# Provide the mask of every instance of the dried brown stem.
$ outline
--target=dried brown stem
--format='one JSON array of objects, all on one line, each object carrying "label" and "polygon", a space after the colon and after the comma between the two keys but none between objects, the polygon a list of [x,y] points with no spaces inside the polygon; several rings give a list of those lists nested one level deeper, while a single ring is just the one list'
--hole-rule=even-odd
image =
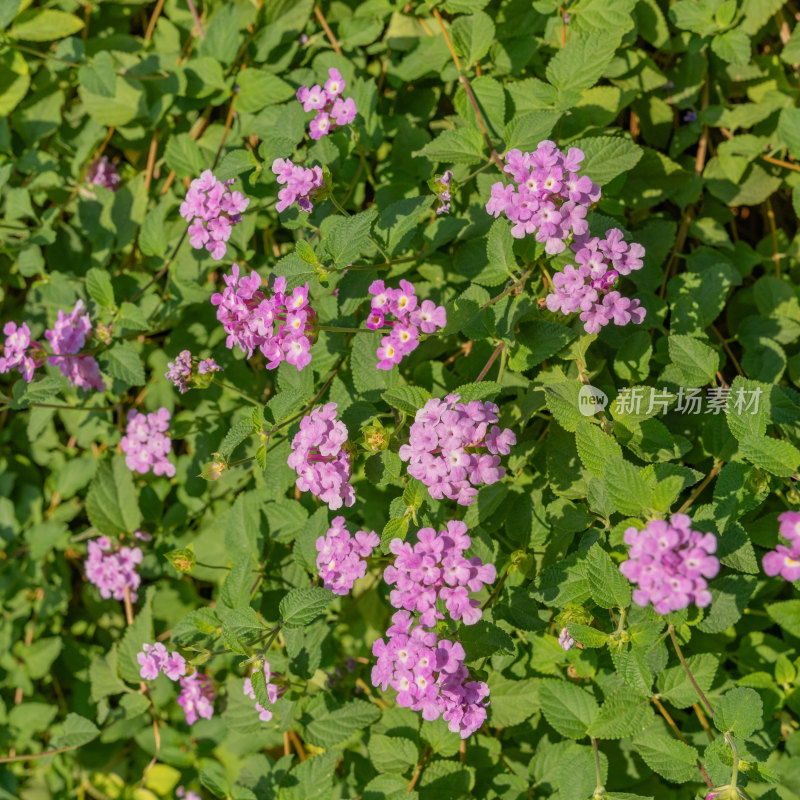
[{"label": "dried brown stem", "polygon": [[336,53],[341,56],[343,52],[326,19],[323,13],[316,3],[314,7],[314,12],[333,48]]}]

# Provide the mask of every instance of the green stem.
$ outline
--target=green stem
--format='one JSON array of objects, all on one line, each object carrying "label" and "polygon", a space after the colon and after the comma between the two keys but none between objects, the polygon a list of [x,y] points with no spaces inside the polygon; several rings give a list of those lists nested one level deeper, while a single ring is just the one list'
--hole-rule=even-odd
[{"label": "green stem", "polygon": [[495,163],[493,159],[490,159],[481,167],[471,173],[465,178],[463,179],[463,183],[464,183],[482,172],[487,169]]},{"label": "green stem", "polygon": [[603,796],[605,792],[605,788],[603,784],[602,777],[598,743],[594,737],[590,737],[593,749],[596,775],[596,785],[593,796],[595,799]]},{"label": "green stem", "polygon": [[366,173],[367,179],[374,189],[377,190],[377,184],[371,168],[367,159],[367,155],[363,147],[360,142],[356,142],[356,147],[358,151],[361,162]]},{"label": "green stem", "polygon": [[216,378],[212,378],[212,383],[237,394],[254,405],[260,407],[263,405],[259,401],[255,400],[237,388]]},{"label": "green stem", "polygon": [[48,408],[62,410],[100,411],[106,411],[116,409],[115,405],[91,407],[85,406],[73,406],[57,404],[37,403],[31,403],[29,407],[35,407]]},{"label": "green stem", "polygon": [[725,733],[725,739],[732,751],[733,763],[730,784],[731,787],[736,788],[738,780],[739,762],[738,750],[732,735],[729,733]]},{"label": "green stem", "polygon": [[621,633],[624,629],[624,627],[628,612],[628,608],[620,608],[620,617],[616,633]]},{"label": "green stem", "polygon": [[705,706],[711,716],[713,716],[713,710],[705,695],[697,683],[688,665],[676,638],[674,625],[670,624],[668,630],[673,646],[686,674],[693,686],[701,701]]}]

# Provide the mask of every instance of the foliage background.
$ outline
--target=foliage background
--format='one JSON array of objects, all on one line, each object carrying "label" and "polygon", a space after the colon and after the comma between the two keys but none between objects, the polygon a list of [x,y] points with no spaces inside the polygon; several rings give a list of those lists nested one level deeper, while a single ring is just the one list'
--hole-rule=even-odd
[{"label": "foliage background", "polygon": [[[796,587],[763,576],[759,557],[777,542],[776,515],[800,500],[795,486],[800,444],[800,237],[799,29],[796,4],[779,0],[581,0],[561,7],[550,0],[329,3],[316,15],[312,0],[202,1],[202,38],[184,1],[8,2],[0,7],[0,265],[3,319],[27,320],[36,336],[79,296],[114,334],[98,358],[111,387],[103,399],[69,390],[54,370],[31,387],[3,376],[0,471],[0,646],[3,798],[161,798],[183,783],[211,798],[553,798],[579,800],[600,794],[591,740],[596,740],[606,798],[681,798],[706,794],[698,759],[715,785],[728,782],[733,757],[721,732],[732,731],[752,797],[800,798],[800,603]],[[495,399],[518,437],[505,482],[484,489],[467,512],[435,501],[408,480],[394,451],[358,455],[350,526],[389,532],[463,516],[472,529],[474,554],[495,562],[503,579],[478,627],[460,631],[472,669],[492,687],[489,724],[464,745],[440,723],[426,723],[369,687],[370,643],[385,630],[390,610],[377,563],[355,590],[303,626],[285,628],[268,658],[291,683],[271,723],[261,723],[240,689],[245,661],[289,590],[314,583],[314,543],[333,515],[294,490],[286,437],[258,438],[311,400],[330,378],[325,397],[338,403],[353,440],[376,415],[392,430],[424,400],[473,383],[499,344],[503,352],[473,395]],[[176,212],[188,180],[213,165],[253,199],[226,259],[310,285],[315,307],[326,324],[356,326],[370,280],[405,276],[448,310],[449,325],[391,373],[375,372],[373,335],[321,334],[308,369],[270,371],[227,350],[210,301],[222,267],[181,242],[185,224]],[[649,310],[644,325],[586,335],[580,324],[540,309],[544,275],[567,262],[566,256],[545,259],[533,240],[512,241],[505,221],[493,223],[483,208],[498,175],[489,150],[532,149],[548,135],[587,152],[583,170],[604,188],[591,228],[622,227],[648,250],[628,288]],[[716,717],[704,712],[675,655],[664,619],[634,606],[617,629],[631,594],[616,570],[627,524],[688,506],[698,528],[719,534],[723,571],[712,584],[714,604],[669,618]],[[604,428],[578,413],[577,392],[586,380],[615,397],[624,387],[762,389],[758,415],[685,415],[630,413],[612,404]],[[156,749],[150,704],[139,692],[134,653],[155,634],[183,647],[221,686],[215,718],[188,728],[165,678],[152,686],[161,742]],[[155,535],[141,568],[145,583],[130,626],[120,603],[102,600],[81,573],[87,537],[140,527]],[[133,477],[116,454],[126,409],[172,409],[177,478]],[[360,113],[354,125],[314,143],[303,136],[308,119],[293,96],[298,85],[315,82],[331,65],[342,70]],[[311,215],[276,212],[272,161],[279,156],[326,164],[349,219],[322,201]],[[218,360],[233,391],[213,387],[179,396],[163,376],[168,362],[183,348]],[[101,151],[118,163],[124,184],[116,193],[84,184],[85,169]],[[435,217],[427,180],[451,167],[460,186],[450,216]],[[215,452],[240,463],[211,483],[197,476]],[[477,118],[435,14],[440,14],[482,114]],[[164,555],[191,545],[198,563],[187,576]],[[585,648],[563,652],[555,640],[565,619]],[[372,238],[396,261],[389,269],[344,271],[348,264],[382,264]],[[74,747],[36,760],[16,756]]]}]

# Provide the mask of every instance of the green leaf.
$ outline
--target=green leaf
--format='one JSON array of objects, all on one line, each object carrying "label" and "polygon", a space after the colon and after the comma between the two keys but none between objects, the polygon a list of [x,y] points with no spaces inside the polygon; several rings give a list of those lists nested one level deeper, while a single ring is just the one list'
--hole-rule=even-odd
[{"label": "green leaf", "polygon": [[257,430],[252,417],[249,416],[244,419],[237,421],[228,431],[219,447],[219,452],[223,459],[228,460],[238,445],[244,441]]},{"label": "green leaf", "polygon": [[782,629],[793,636],[800,638],[800,600],[794,599],[768,604],[766,608],[768,614]]},{"label": "green leaf", "polygon": [[257,68],[249,67],[237,73],[236,82],[239,88],[235,102],[236,109],[241,112],[261,112],[266,106],[285,101],[294,96],[294,88],[274,74]]},{"label": "green leaf", "polygon": [[539,692],[539,701],[547,722],[561,735],[573,739],[580,739],[588,735],[588,731],[600,711],[594,697],[587,691],[569,682],[547,678],[540,683]]},{"label": "green leaf", "polygon": [[706,612],[706,616],[698,625],[699,630],[706,633],[720,633],[728,628],[740,619],[755,589],[757,579],[750,575],[727,575],[717,579],[711,584],[712,602],[710,607]]},{"label": "green leaf", "polygon": [[299,412],[309,395],[304,391],[296,388],[288,388],[281,391],[270,399],[265,407],[265,417],[267,421],[274,424],[278,424],[285,421]]},{"label": "green leaf", "polygon": [[663,723],[657,722],[640,733],[633,740],[633,747],[652,770],[668,780],[677,783],[684,783],[694,779],[697,774],[696,763],[698,759],[698,753],[693,747],[672,737]]},{"label": "green leaf", "polygon": [[497,671],[492,671],[488,679],[491,701],[489,708],[489,724],[493,727],[509,727],[520,724],[526,720],[539,709],[538,692],[539,679],[510,680]]},{"label": "green leaf", "polygon": [[670,359],[684,379],[686,387],[700,387],[713,383],[719,367],[719,354],[707,345],[689,336],[672,334],[668,338],[668,348]]},{"label": "green leaf", "polygon": [[631,602],[631,585],[614,564],[609,555],[599,544],[595,543],[585,556],[584,563],[593,599],[598,605],[604,608],[627,608]]},{"label": "green leaf", "polygon": [[117,454],[110,459],[101,461],[89,488],[86,500],[86,510],[91,524],[100,532],[112,537],[132,534],[140,525],[141,519],[136,492],[131,472],[126,465],[123,457]]},{"label": "green leaf", "polygon": [[581,166],[581,172],[589,177],[595,183],[602,186],[608,183],[619,175],[632,169],[638,162],[642,155],[642,148],[635,144],[627,138],[603,136],[580,139],[572,145],[584,151],[586,157]]},{"label": "green leaf", "polygon": [[760,696],[753,688],[736,687],[726,692],[716,704],[713,718],[715,726],[719,731],[732,733],[735,737],[747,738],[763,726],[763,703]]},{"label": "green leaf", "polygon": [[195,178],[202,172],[206,165],[199,146],[188,134],[182,133],[171,137],[168,141],[165,151],[164,156],[168,168],[174,171],[178,177],[186,177]]},{"label": "green leaf", "polygon": [[621,688],[608,695],[604,701],[597,715],[588,730],[589,735],[599,739],[617,739],[632,736],[643,730],[653,720],[653,712],[647,699],[643,698],[628,688]]},{"label": "green leaf", "polygon": [[87,290],[91,298],[99,305],[105,308],[109,308],[113,307],[115,303],[114,292],[110,277],[107,272],[96,268],[91,268],[86,275],[86,284]]},{"label": "green leaf", "polygon": [[627,516],[639,516],[650,504],[650,493],[640,470],[629,462],[622,459],[613,459],[607,463],[603,477],[603,484],[609,498],[619,512]]},{"label": "green leaf", "polygon": [[326,714],[317,717],[306,726],[306,739],[313,745],[328,749],[344,743],[354,735],[376,721],[380,716],[380,710],[371,703],[356,699]]},{"label": "green leaf", "polygon": [[396,538],[404,541],[408,532],[409,522],[408,517],[407,516],[390,519],[383,528],[381,535],[381,550],[384,554],[389,552],[391,541]]},{"label": "green leaf", "polygon": [[478,11],[472,15],[458,17],[451,26],[451,32],[452,42],[457,53],[465,59],[469,65],[473,65],[485,57],[495,37],[495,27],[491,18],[485,12]]},{"label": "green leaf", "polygon": [[542,110],[536,110],[514,116],[506,125],[503,132],[503,138],[507,149],[519,149],[523,151],[534,151],[541,141],[549,138],[554,128],[564,114],[560,111]]},{"label": "green leaf", "polygon": [[64,722],[61,731],[54,736],[50,743],[50,749],[58,749],[67,747],[76,748],[88,743],[100,735],[100,730],[89,720],[75,713],[69,713]]},{"label": "green leaf", "polygon": [[319,587],[292,589],[281,601],[279,605],[279,611],[283,625],[287,628],[297,628],[305,626],[324,613],[334,598],[334,594],[330,590]]},{"label": "green leaf", "polygon": [[[380,212],[379,216],[374,226],[374,232],[389,256],[393,256],[402,251],[414,237],[415,229],[421,228],[423,223],[421,217],[431,206],[434,200],[433,196],[422,196],[402,199],[391,204]],[[370,222],[374,217],[369,216]]]},{"label": "green leaf", "polygon": [[770,418],[770,406],[769,399],[770,385],[738,376],[732,382],[727,405],[727,423],[730,430],[737,440],[741,440],[748,436],[760,437],[765,435]]},{"label": "green leaf", "polygon": [[379,734],[371,734],[368,747],[369,757],[372,764],[379,773],[393,772],[402,773],[408,770],[417,764],[419,756],[418,746],[408,738],[397,736],[390,736]]},{"label": "green leaf", "polygon": [[[688,708],[698,701],[698,695],[681,664],[667,669],[658,676],[657,683],[658,693],[677,708]],[[708,694],[714,679],[719,663],[719,658],[709,653],[703,653],[687,657],[688,665],[702,691]]]},{"label": "green leaf", "polygon": [[516,259],[513,252],[513,238],[507,220],[503,219],[497,219],[492,224],[487,240],[486,246],[487,256],[492,266],[505,270],[510,276],[514,276],[517,268]]},{"label": "green leaf", "polygon": [[488,153],[484,153],[485,143],[479,130],[465,127],[454,130],[445,130],[421,149],[412,153],[413,157],[424,157],[435,163],[456,163],[473,164],[488,159]]},{"label": "green leaf", "polygon": [[[248,554],[244,555],[237,554],[236,560],[224,579],[220,592],[219,601],[220,605],[229,609],[244,609],[249,606],[250,594],[250,588],[254,580],[252,557]],[[243,498],[239,497],[240,503]]]},{"label": "green leaf", "polygon": [[23,40],[41,42],[64,38],[80,31],[84,26],[82,21],[76,16],[62,11],[49,9],[29,9],[18,15],[9,33],[12,37]]},{"label": "green leaf", "polygon": [[136,347],[129,341],[120,341],[99,356],[98,360],[103,371],[112,377],[121,381],[128,387],[142,385],[146,382],[144,367]]},{"label": "green leaf", "polygon": [[739,454],[752,463],[779,477],[788,477],[794,474],[800,465],[800,451],[787,441],[764,436],[746,435],[739,441]]},{"label": "green leaf", "polygon": [[585,468],[593,475],[602,478],[608,463],[622,459],[622,449],[612,436],[604,432],[600,427],[582,419],[576,427],[576,443],[579,456]]},{"label": "green leaf", "polygon": [[572,93],[579,93],[593,86],[599,80],[614,56],[621,37],[615,34],[593,32],[588,34],[572,35],[568,38],[566,46],[558,50],[548,63],[546,69],[546,75],[549,82],[558,89],[561,94]]},{"label": "green leaf", "polygon": [[322,242],[335,267],[345,267],[354,262],[369,241],[371,228],[378,215],[377,208],[372,208],[345,218],[339,217],[331,217],[329,226],[323,228],[324,237]]},{"label": "green leaf", "polygon": [[504,630],[483,618],[473,625],[460,624],[456,637],[463,647],[466,655],[464,660],[469,663],[500,653],[507,654],[513,654],[515,650],[513,640]]},{"label": "green leaf", "polygon": [[261,167],[252,150],[242,149],[238,149],[227,152],[216,168],[214,173],[218,180],[223,181],[229,180],[250,172],[255,169],[260,171]]},{"label": "green leaf", "polygon": [[742,29],[734,29],[713,37],[711,47],[715,54],[728,63],[739,66],[746,66],[751,60],[751,44],[750,39]]},{"label": "green leaf", "polygon": [[497,382],[489,381],[483,381],[479,383],[466,384],[455,388],[451,393],[459,395],[460,402],[467,403],[478,400],[494,397],[501,391],[501,386]]},{"label": "green leaf", "polygon": [[60,390],[66,385],[66,381],[60,376],[46,376],[40,380],[34,380],[29,384],[21,379],[14,384],[13,391],[13,398],[9,404],[10,408],[16,410],[26,409],[33,403],[43,403],[47,402],[57,395]]},{"label": "green leaf", "polygon": [[381,396],[384,401],[392,407],[412,416],[431,399],[431,394],[424,388],[414,385],[405,385],[407,386],[396,387],[385,392]]},{"label": "green leaf", "polygon": [[571,636],[579,643],[585,647],[594,648],[602,647],[608,644],[610,637],[607,633],[597,630],[597,629],[580,623],[568,622],[566,627]]},{"label": "green leaf", "polygon": [[790,155],[796,159],[800,159],[800,108],[790,107],[785,107],[780,111],[778,126],[778,133],[786,144]]}]

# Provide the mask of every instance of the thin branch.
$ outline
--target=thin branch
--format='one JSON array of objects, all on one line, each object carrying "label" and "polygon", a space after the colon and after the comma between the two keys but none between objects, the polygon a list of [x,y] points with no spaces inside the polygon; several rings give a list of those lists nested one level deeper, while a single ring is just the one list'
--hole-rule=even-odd
[{"label": "thin branch", "polygon": [[194,4],[193,0],[187,0],[187,4],[191,13],[196,26],[197,32],[201,40],[205,39],[202,23],[196,8]]},{"label": "thin branch", "polygon": [[668,628],[668,632],[677,655],[686,674],[693,686],[698,696],[708,711],[711,716],[713,716],[713,710],[710,704],[702,690],[697,683],[686,661],[676,637],[674,625],[670,624]]},{"label": "thin branch", "polygon": [[336,53],[341,56],[343,52],[326,19],[323,13],[316,3],[314,6],[314,12],[333,48]]},{"label": "thin branch", "polygon": [[744,373],[738,361],[732,351],[727,341],[713,323],[710,326],[712,330],[719,339],[726,353],[731,360],[739,375],[744,377]]},{"label": "thin branch", "polygon": [[715,463],[712,469],[694,491],[688,499],[679,509],[677,513],[683,513],[690,507],[703,491],[719,472],[723,466],[723,462],[720,460]]},{"label": "thin branch", "polygon": [[500,342],[496,347],[486,364],[474,382],[480,383],[486,375],[496,359],[505,348],[505,342]]},{"label": "thin branch", "polygon": [[[678,728],[676,724],[666,709],[656,696],[650,698],[661,714],[672,729],[679,740],[685,744],[689,744],[688,743]],[[713,788],[714,784],[710,779],[703,764],[698,757],[696,764],[709,788]]]},{"label": "thin branch", "polygon": [[145,43],[148,43],[153,34],[158,18],[162,11],[164,4],[164,0],[158,0],[158,1],[149,21],[144,38]]}]

